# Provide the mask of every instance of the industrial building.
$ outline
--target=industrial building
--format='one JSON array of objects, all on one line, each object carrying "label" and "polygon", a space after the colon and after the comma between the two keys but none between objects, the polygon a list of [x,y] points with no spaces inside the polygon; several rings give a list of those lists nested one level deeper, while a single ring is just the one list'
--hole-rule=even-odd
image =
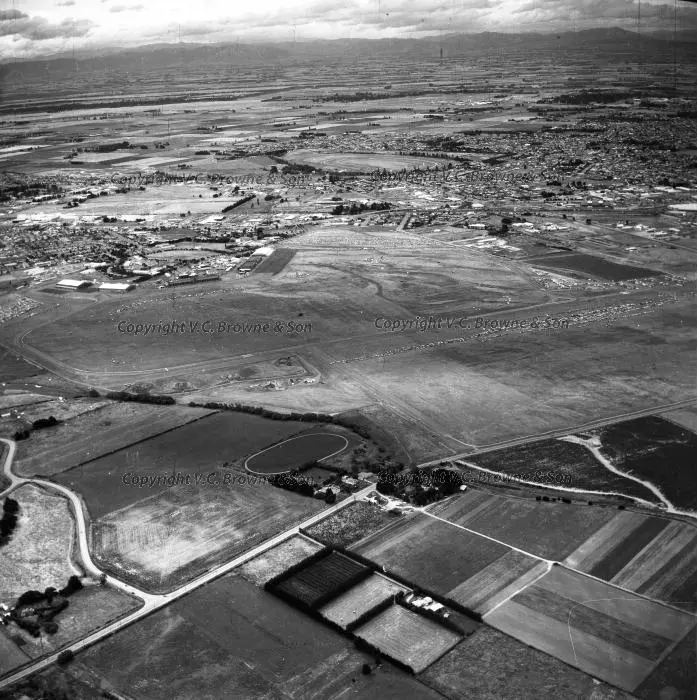
[{"label": "industrial building", "polygon": [[99,290],[101,291],[122,292],[126,292],[134,290],[136,285],[128,283],[104,282],[100,285]]},{"label": "industrial building", "polygon": [[91,282],[85,280],[63,279],[56,283],[56,286],[63,289],[81,290],[85,289],[91,285]]},{"label": "industrial building", "polygon": [[203,274],[201,275],[193,275],[171,279],[165,284],[168,286],[178,286],[190,284],[194,284],[202,282],[219,280],[221,279],[220,275],[214,274]]}]

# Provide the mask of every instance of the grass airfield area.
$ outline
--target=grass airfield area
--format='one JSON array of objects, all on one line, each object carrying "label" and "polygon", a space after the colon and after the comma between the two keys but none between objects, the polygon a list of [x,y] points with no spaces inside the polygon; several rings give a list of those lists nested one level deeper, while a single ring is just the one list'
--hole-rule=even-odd
[{"label": "grass airfield area", "polygon": [[[472,315],[502,307],[529,305],[546,301],[549,295],[539,288],[524,267],[515,267],[475,252],[459,252],[457,260],[443,268],[443,249],[425,253],[416,250],[390,251],[385,240],[385,253],[356,251],[300,250],[277,277],[227,280],[205,288],[206,294],[157,291],[126,300],[120,298],[91,304],[57,321],[48,321],[23,336],[22,344],[80,370],[110,372],[116,359],[117,369],[148,370],[278,349],[381,335],[375,319],[411,319],[427,315]],[[137,336],[123,330],[129,324],[165,324],[174,322],[186,324],[184,332],[141,331]],[[218,322],[272,324],[268,332],[217,332]],[[192,330],[192,324],[210,320],[215,332]],[[289,323],[302,326],[311,325],[311,330],[294,332]],[[278,320],[285,324],[281,332],[273,331]],[[233,285],[243,293],[228,294]],[[387,236],[378,239],[379,246]]]},{"label": "grass airfield area", "polygon": [[[334,250],[304,245],[300,235],[297,253],[278,276],[259,275],[233,282],[240,291],[230,295],[232,281],[221,281],[206,289],[174,294],[158,290],[90,305],[53,322],[38,324],[21,340],[30,356],[34,348],[43,358],[81,370],[78,376],[119,389],[142,381],[161,391],[193,390],[217,400],[233,400],[304,410],[331,411],[380,406],[395,437],[404,443],[412,460],[427,460],[503,440],[579,425],[593,418],[619,416],[650,404],[659,406],[694,396],[693,303],[689,292],[659,299],[650,291],[642,292],[634,300],[616,295],[608,300],[592,300],[550,301],[550,291],[540,288],[524,263],[500,260],[467,250],[443,267],[443,251]],[[529,320],[538,317],[571,319],[568,326],[531,331],[481,332],[482,319]],[[270,392],[262,379],[275,371],[269,364],[291,352],[317,370],[318,383],[294,382],[297,370],[278,369],[275,390]],[[185,324],[182,332],[121,333],[128,325],[171,323]],[[218,323],[269,324],[266,332],[217,331]],[[415,322],[411,329],[395,332],[379,325],[398,321]],[[442,319],[442,328],[419,329],[428,316]],[[195,326],[207,320],[215,332],[202,332]]]}]

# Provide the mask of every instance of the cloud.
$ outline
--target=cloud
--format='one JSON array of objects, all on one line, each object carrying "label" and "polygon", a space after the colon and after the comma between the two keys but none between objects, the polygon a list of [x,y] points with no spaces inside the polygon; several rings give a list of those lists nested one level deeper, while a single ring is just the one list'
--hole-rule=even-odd
[{"label": "cloud", "polygon": [[34,41],[44,41],[49,39],[82,37],[88,34],[96,24],[90,20],[84,19],[80,20],[66,19],[57,23],[51,22],[43,17],[38,16],[32,17],[24,15],[11,22],[4,22],[0,24],[0,36],[11,36],[16,40],[27,39]]},{"label": "cloud", "polygon": [[4,21],[15,20],[28,17],[28,15],[18,10],[13,8],[8,10],[0,10],[0,21]]},{"label": "cloud", "polygon": [[142,4],[137,4],[135,5],[116,5],[109,8],[109,12],[114,13],[126,12],[131,11],[139,11],[145,8]]},{"label": "cloud", "polygon": [[[15,8],[0,11],[0,56],[38,55],[61,50],[66,40],[88,36],[90,48],[97,50],[102,45],[128,47],[163,41],[177,42],[180,30],[182,40],[206,43],[234,41],[255,42],[353,38],[418,38],[447,33],[524,32],[558,33],[597,27],[618,27],[634,31],[637,27],[637,0],[255,0],[251,3],[232,3],[228,0],[207,0],[197,4],[187,0],[107,0],[85,2],[65,0],[23,0],[23,7],[47,7],[43,17],[31,17]],[[641,0],[641,32],[672,29],[674,8],[671,0]],[[678,29],[697,28],[697,2],[681,2],[677,4]],[[76,4],[83,18],[74,21],[68,16]]]}]

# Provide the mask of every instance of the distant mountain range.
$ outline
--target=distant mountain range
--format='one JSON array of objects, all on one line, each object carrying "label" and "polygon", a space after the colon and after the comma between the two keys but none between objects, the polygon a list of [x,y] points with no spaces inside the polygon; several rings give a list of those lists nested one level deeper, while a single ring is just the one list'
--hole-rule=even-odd
[{"label": "distant mountain range", "polygon": [[[640,34],[618,28],[603,28],[561,33],[543,34],[537,33],[515,34],[504,33],[452,34],[435,37],[368,40],[359,39],[319,40],[302,42],[260,43],[222,43],[210,44],[196,43],[152,44],[134,48],[110,47],[57,54],[38,59],[7,61],[0,63],[0,81],[15,69],[27,78],[65,73],[97,71],[160,70],[185,64],[192,65],[286,66],[314,61],[336,62],[348,59],[393,58],[408,57],[412,59],[439,60],[441,47],[445,59],[468,55],[516,51],[537,52],[569,50],[608,53],[628,53],[672,48],[673,33]],[[682,55],[696,54],[697,30],[677,32],[675,40]]]}]

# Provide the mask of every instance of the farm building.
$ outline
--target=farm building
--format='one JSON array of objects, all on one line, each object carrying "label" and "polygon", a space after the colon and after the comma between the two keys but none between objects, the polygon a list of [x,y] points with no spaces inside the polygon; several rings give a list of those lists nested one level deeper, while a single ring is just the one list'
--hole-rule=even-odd
[{"label": "farm building", "polygon": [[56,283],[57,287],[65,289],[84,289],[89,286],[90,286],[90,282],[83,280],[63,279]]},{"label": "farm building", "polygon": [[104,282],[99,286],[100,291],[127,292],[132,290],[136,287],[134,284],[128,283]]}]

